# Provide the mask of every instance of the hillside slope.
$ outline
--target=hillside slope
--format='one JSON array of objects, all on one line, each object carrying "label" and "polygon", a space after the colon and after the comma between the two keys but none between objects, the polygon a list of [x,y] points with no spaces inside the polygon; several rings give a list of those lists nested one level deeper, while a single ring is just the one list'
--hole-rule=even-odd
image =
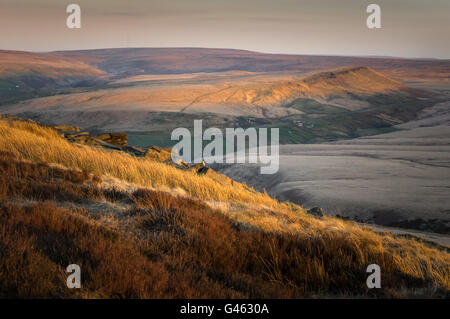
[{"label": "hillside slope", "polygon": [[0,50],[0,104],[12,103],[16,101],[30,98],[55,94],[55,89],[77,86],[88,86],[103,82],[104,72],[80,61],[71,58],[50,53],[36,53],[17,51],[8,51]]},{"label": "hillside slope", "polygon": [[[52,128],[25,121],[0,118],[0,246],[5,248],[0,251],[0,297],[26,297],[172,298],[262,298],[335,296],[410,297],[448,297],[450,286],[450,255],[447,248],[386,233],[379,233],[336,218],[310,216],[299,206],[274,200],[267,195],[239,185],[221,185],[207,176],[202,176],[147,159],[133,157],[122,152],[69,143]],[[65,266],[73,263],[80,264],[83,272],[83,289],[66,289]],[[369,290],[366,285],[366,267],[374,262],[382,268],[382,288]]]},{"label": "hillside slope", "polygon": [[29,74],[34,74],[49,78],[55,79],[61,77],[90,76],[100,76],[105,74],[104,72],[84,63],[71,58],[54,54],[36,53],[17,51],[4,51],[0,50],[0,77],[5,77]]},{"label": "hillside slope", "polygon": [[289,104],[300,98],[307,98],[323,101],[335,106],[354,110],[370,107],[369,103],[362,101],[365,97],[370,97],[379,94],[406,94],[406,87],[400,83],[390,79],[371,69],[363,67],[356,67],[322,72],[301,77],[276,77],[268,75],[257,75],[239,80],[229,81],[219,76],[217,80],[206,83],[201,82],[197,83],[191,79],[186,83],[166,84],[138,83],[134,86],[114,87],[90,92],[60,95],[27,101],[4,108],[5,112],[13,113],[38,112],[47,110],[58,111],[95,111],[120,110],[124,108],[128,110],[163,111],[196,113],[201,112],[236,115],[248,115],[271,118],[300,113],[297,109],[291,108]]}]

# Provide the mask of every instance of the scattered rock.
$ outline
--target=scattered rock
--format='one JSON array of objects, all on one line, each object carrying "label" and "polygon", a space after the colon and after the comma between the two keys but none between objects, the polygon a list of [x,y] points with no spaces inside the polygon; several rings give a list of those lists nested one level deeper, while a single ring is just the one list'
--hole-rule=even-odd
[{"label": "scattered rock", "polygon": [[145,153],[145,157],[153,160],[162,162],[166,163],[171,161],[172,160],[171,155],[171,150],[170,148],[166,148],[166,149],[155,146],[151,146]]},{"label": "scattered rock", "polygon": [[123,147],[127,146],[127,142],[128,136],[126,133],[105,133],[107,134],[93,135],[92,136],[93,138],[106,142],[106,143],[114,145],[122,148]]},{"label": "scattered rock", "polygon": [[145,156],[146,152],[144,149],[132,146],[126,146],[122,148],[123,151],[128,153],[134,156],[141,157]]},{"label": "scattered rock", "polygon": [[74,138],[74,139],[81,136],[89,136],[89,132],[83,132],[79,131],[81,132],[65,132],[64,135],[66,138]]},{"label": "scattered rock", "polygon": [[[188,170],[200,175],[206,175],[220,184],[230,186],[241,185],[251,191],[257,192],[254,189],[244,184],[239,183],[224,175],[215,171],[211,168],[207,167],[205,162],[195,164],[191,166],[182,160],[180,156],[175,162],[172,158],[172,147],[164,148],[155,146],[145,149],[127,145],[127,133],[109,133],[92,135],[88,132],[82,131],[79,126],[61,125],[59,126],[48,126],[58,132],[60,136],[71,142],[86,145],[99,147],[113,150],[122,151],[137,157],[147,158],[157,162],[163,163],[174,166],[179,169]],[[11,120],[38,123],[31,120],[22,119],[11,115],[4,115],[0,114],[0,119],[7,119]]]},{"label": "scattered rock", "polygon": [[91,137],[92,139],[91,143],[93,144],[91,145],[98,145],[102,146],[106,148],[122,151],[122,148],[113,144],[108,143],[102,140],[101,140]]},{"label": "scattered rock", "polygon": [[80,144],[91,145],[97,144],[93,142],[93,138],[89,136],[89,134],[85,132],[81,132],[80,134],[64,134],[68,141],[78,143]]},{"label": "scattered rock", "polygon": [[81,128],[77,126],[61,125],[57,126],[54,126],[54,130],[55,129],[60,133],[76,133],[81,131]]}]

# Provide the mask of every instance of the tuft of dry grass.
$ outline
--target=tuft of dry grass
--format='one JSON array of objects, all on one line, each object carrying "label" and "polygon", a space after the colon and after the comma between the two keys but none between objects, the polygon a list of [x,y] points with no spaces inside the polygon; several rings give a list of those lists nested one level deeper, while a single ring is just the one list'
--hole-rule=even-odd
[{"label": "tuft of dry grass", "polygon": [[[0,244],[1,248],[0,275],[0,297],[15,298],[83,297],[106,298],[154,298],[165,296],[160,288],[164,288],[168,279],[168,273],[160,263],[151,261],[139,252],[132,241],[119,234],[85,220],[69,210],[57,207],[50,203],[46,202],[26,207],[10,204],[0,204]],[[82,267],[83,283],[83,290],[70,290],[65,285],[68,274],[64,271],[68,265],[75,263]]]}]

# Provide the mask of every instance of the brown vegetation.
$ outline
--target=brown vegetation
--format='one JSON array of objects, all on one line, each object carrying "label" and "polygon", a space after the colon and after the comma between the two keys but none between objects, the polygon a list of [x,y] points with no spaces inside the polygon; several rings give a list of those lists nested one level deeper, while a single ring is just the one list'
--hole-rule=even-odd
[{"label": "brown vegetation", "polygon": [[[206,174],[201,176],[146,159],[138,159],[126,154],[72,144],[61,138],[55,130],[26,122],[0,121],[0,297],[24,297],[173,298],[225,298],[349,296],[399,297],[447,297],[450,289],[450,255],[445,248],[387,234],[379,234],[348,222],[329,217],[315,218],[304,213],[303,208],[287,203],[282,203],[239,184],[226,186],[217,183]],[[374,262],[382,268],[382,290],[369,290],[366,285],[366,266]],[[74,262],[82,268],[82,289],[67,289],[65,268]],[[112,178],[136,183],[131,191],[102,181]],[[175,186],[183,189],[182,195],[175,195]]]},{"label": "brown vegetation", "polygon": [[20,159],[59,164],[67,167],[91,171],[99,175],[108,175],[129,182],[149,187],[157,187],[181,188],[192,196],[205,199],[218,200],[227,200],[235,202],[243,202],[273,206],[278,205],[277,201],[265,195],[256,192],[242,185],[235,187],[224,186],[210,178],[192,173],[183,172],[171,166],[149,160],[149,159],[133,157],[123,152],[113,152],[70,143],[60,136],[54,129],[27,122],[0,120],[0,150],[11,152]]},{"label": "brown vegetation", "polygon": [[[448,291],[448,274],[439,283],[424,272],[423,277],[406,274],[398,257],[383,249],[375,249],[370,242],[355,242],[353,237],[319,230],[311,237],[295,234],[268,232],[244,227],[198,200],[177,197],[163,192],[139,189],[131,193],[107,190],[99,187],[100,179],[88,172],[51,167],[46,164],[18,161],[12,154],[4,152],[0,154],[0,254],[0,297],[50,297],[141,298],[225,298],[229,297],[250,298],[281,298],[323,296],[363,296],[402,297],[410,295],[445,296]],[[62,208],[60,202],[75,202],[82,200],[125,202],[134,204],[119,219],[126,220],[126,225],[107,226],[95,219],[93,213],[86,209]],[[365,285],[367,263],[377,263],[383,270],[383,290],[370,292]],[[73,263],[80,265],[82,270],[82,289],[70,290],[65,285],[67,274],[64,268]],[[435,254],[445,254],[435,249]]]}]

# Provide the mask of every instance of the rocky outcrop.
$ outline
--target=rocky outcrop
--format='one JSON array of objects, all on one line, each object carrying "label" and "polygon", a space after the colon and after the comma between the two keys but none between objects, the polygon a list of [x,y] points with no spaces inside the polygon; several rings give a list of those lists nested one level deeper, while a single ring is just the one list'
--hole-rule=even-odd
[{"label": "rocky outcrop", "polygon": [[161,148],[156,146],[152,146],[146,151],[145,156],[146,158],[166,163],[171,161],[171,148]]},{"label": "rocky outcrop", "polygon": [[67,133],[64,135],[68,141],[86,145],[93,146],[97,146],[106,148],[111,149],[118,150],[122,151],[122,148],[116,145],[106,142],[91,135],[90,136],[88,132],[81,132],[77,133]]},{"label": "rocky outcrop", "polygon": [[[70,142],[118,151],[125,152],[133,156],[144,158],[154,161],[174,166],[180,169],[187,170],[200,175],[206,175],[219,183],[223,185],[234,185],[239,183],[226,176],[215,171],[211,168],[206,166],[205,162],[190,165],[182,160],[180,157],[174,161],[172,157],[172,148],[168,147],[164,148],[156,146],[152,146],[146,149],[127,145],[128,137],[126,133],[108,133],[92,135],[89,132],[81,131],[81,127],[68,125],[60,125],[56,126],[48,126],[55,130],[63,137]],[[32,120],[24,119],[11,115],[4,115],[0,114],[0,119],[4,119],[18,121],[23,121],[41,124]]]},{"label": "rocky outcrop", "polygon": [[131,146],[126,146],[122,148],[123,151],[131,155],[138,157],[144,157],[146,153],[146,150],[142,148]]},{"label": "rocky outcrop", "polygon": [[109,144],[111,144],[122,148],[126,146],[127,146],[128,135],[125,133],[105,133],[107,134],[93,135],[91,136],[94,138],[100,140]]},{"label": "rocky outcrop", "polygon": [[54,130],[55,129],[60,133],[64,133],[62,134],[69,133],[73,133],[80,132],[81,130],[81,128],[77,126],[61,125],[57,126],[54,126]]}]

